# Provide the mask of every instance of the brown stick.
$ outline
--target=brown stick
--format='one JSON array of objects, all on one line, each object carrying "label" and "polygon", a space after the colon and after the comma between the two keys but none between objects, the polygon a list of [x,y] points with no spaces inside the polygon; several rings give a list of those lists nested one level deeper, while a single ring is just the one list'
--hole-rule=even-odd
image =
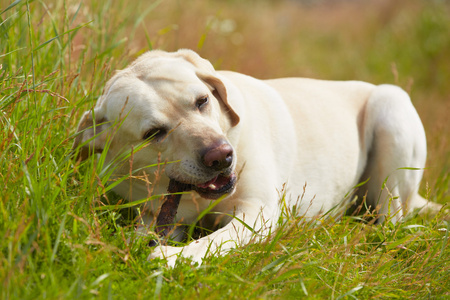
[{"label": "brown stick", "polygon": [[[159,236],[163,244],[167,241],[167,237],[173,228],[175,216],[176,216],[180,200],[182,195],[178,194],[171,194],[166,196],[162,205],[156,221],[156,227],[155,231]],[[176,181],[172,179],[170,179],[168,190],[169,193],[179,193],[185,191],[190,190],[190,185],[184,184]],[[158,243],[158,239],[154,239],[149,242],[150,247],[156,246]]]}]

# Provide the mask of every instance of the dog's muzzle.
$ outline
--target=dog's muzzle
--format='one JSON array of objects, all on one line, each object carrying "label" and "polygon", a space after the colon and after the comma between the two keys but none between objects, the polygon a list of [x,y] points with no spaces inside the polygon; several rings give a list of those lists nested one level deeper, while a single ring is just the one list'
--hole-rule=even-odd
[{"label": "dog's muzzle", "polygon": [[234,156],[233,149],[227,141],[223,140],[219,140],[215,145],[206,149],[199,158],[206,172],[212,174],[209,180],[199,183],[190,183],[189,188],[191,190],[195,190],[201,197],[209,199],[217,199],[220,197],[233,191],[237,181],[237,177],[233,170],[233,163],[235,158]]},{"label": "dog's muzzle", "polygon": [[233,161],[233,148],[225,141],[221,141],[220,145],[216,147],[211,148],[206,151],[202,157],[202,162],[205,167],[212,170],[217,171],[222,171],[228,168],[232,165]]},{"label": "dog's muzzle", "polygon": [[201,197],[209,199],[217,199],[223,195],[228,194],[232,192],[235,186],[237,181],[237,177],[234,172],[228,175],[220,174],[214,178],[206,182],[201,184],[193,185],[193,190],[195,190]]}]

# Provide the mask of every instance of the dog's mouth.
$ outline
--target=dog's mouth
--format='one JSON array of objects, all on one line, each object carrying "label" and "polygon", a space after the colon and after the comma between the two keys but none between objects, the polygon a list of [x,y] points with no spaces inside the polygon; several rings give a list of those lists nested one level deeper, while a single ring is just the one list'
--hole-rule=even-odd
[{"label": "dog's mouth", "polygon": [[237,179],[235,172],[227,175],[221,174],[206,182],[201,184],[193,185],[193,189],[198,193],[204,198],[211,199],[216,199],[220,197],[225,194],[232,192],[236,183]]},{"label": "dog's mouth", "polygon": [[187,185],[186,190],[193,190],[197,192],[201,197],[208,199],[214,200],[219,198],[224,195],[232,192],[234,188],[237,181],[237,177],[235,173],[228,174],[220,174],[209,180],[203,183]]}]

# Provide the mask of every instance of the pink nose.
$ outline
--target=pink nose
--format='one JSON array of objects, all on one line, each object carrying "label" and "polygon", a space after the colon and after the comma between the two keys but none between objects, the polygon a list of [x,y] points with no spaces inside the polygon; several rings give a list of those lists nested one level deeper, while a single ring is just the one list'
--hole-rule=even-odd
[{"label": "pink nose", "polygon": [[230,167],[233,161],[233,149],[228,143],[224,143],[217,147],[209,150],[204,154],[202,161],[205,166],[214,170],[219,171]]}]

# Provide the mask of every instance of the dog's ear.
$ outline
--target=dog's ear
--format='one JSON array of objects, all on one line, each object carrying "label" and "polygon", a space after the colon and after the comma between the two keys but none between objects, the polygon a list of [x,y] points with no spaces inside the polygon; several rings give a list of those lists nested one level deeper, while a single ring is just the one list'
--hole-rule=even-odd
[{"label": "dog's ear", "polygon": [[207,60],[202,58],[195,52],[191,50],[187,49],[180,49],[174,55],[180,56],[193,65],[198,69],[196,73],[199,78],[210,86],[212,87],[212,91],[214,96],[224,105],[230,118],[231,124],[234,127],[239,123],[240,119],[237,113],[232,107],[229,102],[227,96],[227,91],[225,86],[223,82],[216,76],[215,77],[216,72],[214,68],[211,63]]},{"label": "dog's ear", "polygon": [[236,126],[240,121],[240,117],[228,102],[228,97],[226,88],[222,81],[218,77],[208,74],[204,74],[197,71],[197,76],[203,81],[213,88],[212,92],[214,96],[218,99],[218,101],[222,102],[226,109],[227,114],[230,118],[231,124],[232,127]]},{"label": "dog's ear", "polygon": [[75,153],[79,146],[77,159],[85,160],[90,154],[102,152],[107,141],[110,124],[106,118],[103,107],[97,107],[84,113],[78,126],[76,136],[72,148]]}]

